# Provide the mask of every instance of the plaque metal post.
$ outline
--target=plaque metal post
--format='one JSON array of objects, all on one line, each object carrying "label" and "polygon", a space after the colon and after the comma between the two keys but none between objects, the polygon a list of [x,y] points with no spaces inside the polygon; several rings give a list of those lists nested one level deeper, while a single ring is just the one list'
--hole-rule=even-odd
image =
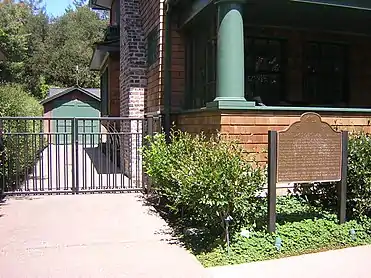
[{"label": "plaque metal post", "polygon": [[348,155],[348,132],[346,131],[342,131],[341,134],[342,146],[341,179],[338,185],[338,215],[339,223],[342,224],[346,222],[346,201],[347,181],[347,177]]},{"label": "plaque metal post", "polygon": [[268,131],[268,232],[272,233],[275,232],[276,226],[276,194],[277,172],[277,131]]}]

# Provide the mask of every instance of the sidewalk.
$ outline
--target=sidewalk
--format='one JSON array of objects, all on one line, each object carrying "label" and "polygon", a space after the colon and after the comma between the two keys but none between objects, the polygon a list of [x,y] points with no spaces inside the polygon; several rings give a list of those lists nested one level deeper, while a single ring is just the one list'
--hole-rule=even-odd
[{"label": "sidewalk", "polygon": [[91,194],[81,195],[34,197],[30,199],[17,200],[11,199],[4,204],[0,204],[0,277],[9,278],[90,278],[94,277],[115,278],[119,277],[138,278],[199,278],[208,277],[207,272],[193,256],[177,244],[170,234],[170,230],[163,219],[149,207],[144,205],[139,195],[135,194]]},{"label": "sidewalk", "polygon": [[228,266],[208,268],[209,273],[215,278],[292,278],[371,278],[371,246],[358,247],[305,255],[274,260],[232,266]]}]

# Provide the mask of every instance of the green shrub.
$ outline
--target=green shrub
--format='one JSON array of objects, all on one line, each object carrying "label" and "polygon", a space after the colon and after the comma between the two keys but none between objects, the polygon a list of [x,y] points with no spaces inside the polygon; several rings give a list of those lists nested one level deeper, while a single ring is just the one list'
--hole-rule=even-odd
[{"label": "green shrub", "polygon": [[205,227],[219,234],[224,231],[225,219],[230,215],[233,219],[231,229],[253,224],[254,216],[261,207],[259,195],[266,181],[265,171],[260,168],[254,163],[248,162],[244,157],[243,151],[237,143],[227,140],[222,140],[219,135],[206,138],[203,134],[192,136],[184,132],[173,132],[171,136],[171,143],[166,144],[164,134],[159,134],[149,139],[149,145],[144,148],[143,155],[145,172],[153,179],[155,192],[166,199],[168,207],[176,214],[182,214],[183,218],[191,225],[197,227]]},{"label": "green shrub", "polygon": [[171,207],[173,212],[178,213],[177,207],[171,205],[179,203],[179,191],[180,189],[179,184],[174,174],[178,167],[181,163],[180,158],[186,156],[191,155],[196,145],[195,143],[198,141],[198,137],[192,137],[190,134],[173,132],[172,135],[172,143],[167,145],[165,133],[159,133],[153,136],[147,138],[149,143],[148,147],[145,147],[143,153],[143,166],[145,169],[147,174],[151,177],[154,187],[155,192],[164,199],[168,207]]},{"label": "green shrub", "polygon": [[[5,149],[4,154],[2,154],[3,159],[0,174],[0,188],[14,189],[15,184],[20,182],[26,174],[28,169],[32,167],[36,161],[38,153],[43,147],[43,138],[39,135],[30,135],[30,133],[39,133],[41,129],[42,121],[0,119],[2,127],[0,127],[4,134],[3,136]],[[18,85],[8,85],[0,85],[0,117],[19,117],[42,116],[43,109],[37,100],[24,91],[22,87]]]},{"label": "green shrub", "polygon": [[[358,218],[365,215],[371,216],[371,136],[366,134],[361,133],[359,134],[352,134],[349,139],[348,156],[347,189],[347,216],[349,219],[354,218]],[[299,185],[296,190],[312,203],[325,209],[332,211],[336,211],[338,199],[336,183],[317,183],[313,185]]]}]

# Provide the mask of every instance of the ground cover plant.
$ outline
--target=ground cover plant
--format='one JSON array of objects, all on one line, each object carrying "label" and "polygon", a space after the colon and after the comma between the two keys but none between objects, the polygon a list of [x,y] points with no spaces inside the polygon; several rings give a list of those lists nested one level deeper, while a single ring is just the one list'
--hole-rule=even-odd
[{"label": "ground cover plant", "polygon": [[[252,262],[323,251],[362,245],[367,244],[371,244],[371,223],[370,219],[366,218],[355,220],[351,220],[342,225],[338,224],[336,215],[319,210],[296,197],[284,197],[279,199],[278,204],[278,223],[276,233],[270,234],[261,229],[257,230],[244,231],[233,235],[231,246],[229,251],[224,243],[221,243],[210,250],[205,249],[201,250],[193,247],[193,252],[205,267]],[[189,235],[186,239],[190,248],[197,245],[196,243],[199,239],[195,236],[191,237]]]},{"label": "ground cover plant", "polygon": [[206,267],[229,264],[235,264],[270,259],[366,244],[371,244],[370,196],[371,180],[371,157],[371,138],[364,134],[352,135],[349,144],[348,182],[347,221],[343,226],[338,224],[336,213],[336,192],[335,184],[309,184],[297,186],[291,194],[278,198],[277,207],[277,231],[273,234],[267,233],[267,202],[263,188],[266,184],[266,171],[255,163],[247,160],[243,151],[236,142],[224,140],[219,136],[192,135],[182,132],[173,132],[168,144],[164,134],[159,134],[149,139],[143,151],[144,167],[153,182],[154,195],[160,200],[158,208],[162,209],[184,243]]}]

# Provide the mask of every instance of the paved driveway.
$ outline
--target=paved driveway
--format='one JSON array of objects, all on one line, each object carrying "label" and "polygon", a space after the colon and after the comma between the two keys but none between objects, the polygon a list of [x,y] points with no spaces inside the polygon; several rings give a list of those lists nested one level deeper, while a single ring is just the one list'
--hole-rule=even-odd
[{"label": "paved driveway", "polygon": [[[30,177],[23,183],[23,188],[27,190],[41,191],[48,190],[58,191],[63,190],[67,191],[72,189],[73,180],[72,167],[72,145],[56,145],[50,144],[40,155],[40,159],[33,168]],[[130,185],[130,181],[118,167],[117,163],[114,165],[99,147],[86,147],[79,145],[76,151],[77,159],[78,177],[80,189],[107,189],[128,188]]]},{"label": "paved driveway", "polygon": [[78,277],[162,277],[166,278],[189,277],[206,277],[205,270],[192,255],[178,245],[170,234],[170,230],[164,221],[149,207],[144,204],[140,195],[134,194],[117,194],[111,195],[98,194],[90,195],[49,196],[26,199],[11,199],[0,206],[0,277],[8,278],[59,277],[69,278]]}]

